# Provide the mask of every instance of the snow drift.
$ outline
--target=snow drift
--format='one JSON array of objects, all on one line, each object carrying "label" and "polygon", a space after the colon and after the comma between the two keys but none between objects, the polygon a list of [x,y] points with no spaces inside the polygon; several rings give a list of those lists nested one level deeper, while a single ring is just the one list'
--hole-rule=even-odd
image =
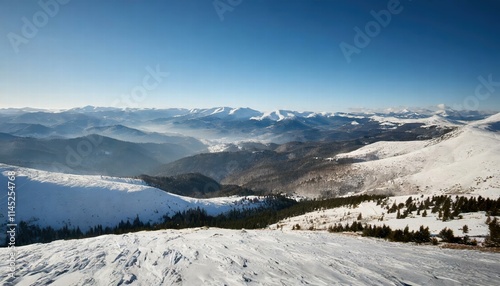
[{"label": "snow drift", "polygon": [[[43,245],[31,245],[18,248],[17,270],[13,279],[2,273],[0,280],[5,285],[94,285],[496,285],[500,271],[499,254],[437,248],[433,246],[419,246],[386,242],[379,240],[320,232],[255,230],[187,229],[136,233],[121,235],[111,235],[74,241],[58,241]],[[7,268],[6,259],[1,259],[0,264],[1,269]],[[8,249],[0,249],[0,256],[6,257]]]}]

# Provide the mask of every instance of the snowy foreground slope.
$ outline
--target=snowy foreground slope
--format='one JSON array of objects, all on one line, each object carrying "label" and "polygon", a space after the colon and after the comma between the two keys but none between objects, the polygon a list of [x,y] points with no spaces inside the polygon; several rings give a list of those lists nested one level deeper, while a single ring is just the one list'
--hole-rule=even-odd
[{"label": "snowy foreground slope", "polygon": [[[48,172],[31,169],[14,167],[0,164],[0,186],[7,186],[7,172],[14,169],[17,174],[15,182],[16,186],[16,221],[26,221],[35,223],[42,227],[51,226],[56,229],[61,228],[66,225],[70,227],[80,227],[82,231],[87,231],[91,227],[98,225],[114,227],[122,220],[132,220],[138,215],[142,222],[157,222],[165,215],[172,215],[176,212],[199,207],[206,210],[208,214],[213,215],[229,211],[234,208],[248,207],[250,203],[242,197],[229,197],[209,199],[197,199],[175,195],[146,185],[141,180],[96,176],[73,175]],[[7,204],[0,204],[0,220],[7,221]]]},{"label": "snowy foreground slope", "polygon": [[[37,244],[17,248],[18,255],[17,262],[18,268],[14,279],[1,274],[0,279],[3,285],[108,285],[322,285],[497,285],[500,278],[500,254],[461,250],[442,249],[434,246],[419,246],[386,242],[379,240],[321,232],[262,230],[228,230],[210,229],[169,230],[105,236],[74,241],[58,241],[43,245]],[[0,249],[0,269],[7,269],[7,249]]]},{"label": "snowy foreground slope", "polygon": [[352,165],[357,179],[362,176],[363,186],[362,191],[387,190],[395,194],[414,194],[471,193],[485,195],[494,195],[500,193],[500,133],[498,129],[500,118],[500,113],[483,120],[474,122],[449,133],[440,138],[426,141],[390,142],[377,142],[349,153],[337,155],[334,159],[351,158],[361,161]]}]

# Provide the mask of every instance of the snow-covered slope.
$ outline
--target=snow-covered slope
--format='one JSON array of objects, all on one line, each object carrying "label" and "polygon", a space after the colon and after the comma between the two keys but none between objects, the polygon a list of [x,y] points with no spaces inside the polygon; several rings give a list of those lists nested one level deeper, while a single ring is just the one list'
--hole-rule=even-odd
[{"label": "snow-covered slope", "polygon": [[397,142],[378,142],[364,147],[347,154],[340,154],[335,158],[351,158],[363,161],[353,164],[356,174],[364,176],[364,191],[378,189],[391,190],[398,194],[449,192],[460,193],[464,192],[488,195],[500,193],[500,132],[490,130],[491,126],[498,123],[500,116],[497,114],[487,119],[464,126],[439,138],[427,141]]},{"label": "snow-covered slope", "polygon": [[[446,249],[430,246],[419,246],[386,242],[380,240],[319,232],[262,230],[184,229],[134,233],[122,235],[108,235],[89,239],[53,242],[49,244],[37,244],[17,248],[17,268],[14,278],[8,278],[6,270],[0,274],[3,285],[93,285],[391,285],[496,285],[499,279],[500,267],[500,254]],[[2,248],[1,252],[0,269],[8,269],[8,249]]]},{"label": "snow-covered slope", "polygon": [[401,118],[392,116],[382,115],[374,115],[370,117],[371,119],[385,125],[391,124],[395,124],[399,125],[411,123],[420,123],[425,125],[423,126],[434,126],[432,125],[439,126],[460,126],[464,124],[462,123],[450,120],[444,117],[439,115],[435,115],[419,118]]},{"label": "snow-covered slope", "polygon": [[429,143],[426,141],[407,141],[403,142],[399,141],[379,141],[356,150],[349,153],[341,154],[337,155],[335,158],[339,159],[344,158],[352,158],[362,160],[376,160],[383,159],[406,154],[425,147]]},{"label": "snow-covered slope", "polygon": [[269,119],[273,121],[279,121],[287,119],[292,119],[297,117],[301,117],[308,118],[318,114],[311,112],[300,112],[288,110],[277,110],[269,112],[265,112],[260,116],[255,116],[250,119],[256,120],[260,120]]},{"label": "snow-covered slope", "polygon": [[[17,174],[15,182],[16,186],[16,221],[32,221],[42,227],[51,226],[57,229],[67,225],[71,227],[80,227],[82,231],[99,224],[112,227],[116,225],[122,220],[133,219],[138,215],[142,222],[157,222],[165,215],[172,215],[176,212],[198,207],[206,210],[208,214],[214,215],[228,211],[233,208],[240,208],[247,205],[248,200],[241,197],[233,197],[210,199],[195,199],[176,195],[145,185],[141,180],[95,176],[86,176],[47,172],[32,169],[12,167],[0,163],[0,186],[7,187],[7,170],[15,170]],[[7,221],[7,204],[0,204],[0,220]]]},{"label": "snow-covered slope", "polygon": [[[430,208],[426,210],[427,214],[425,217],[420,214],[416,216],[416,211],[412,212],[409,216],[403,219],[397,219],[397,213],[388,213],[387,209],[381,205],[377,205],[373,200],[369,202],[364,202],[354,207],[348,206],[322,210],[307,213],[299,216],[288,218],[270,226],[271,229],[281,228],[284,230],[291,230],[295,224],[300,225],[302,229],[309,229],[322,230],[326,231],[329,227],[339,223],[343,225],[347,224],[351,225],[354,222],[378,226],[386,225],[394,229],[404,229],[407,225],[410,231],[417,231],[420,226],[429,227],[429,230],[432,235],[438,235],[443,228],[447,228],[452,230],[456,236],[463,236],[462,227],[467,224],[469,230],[467,235],[476,239],[482,242],[489,232],[485,212],[479,212],[463,213],[461,218],[444,221],[438,217],[438,213],[432,213]],[[387,198],[386,205],[405,203],[408,198],[411,197],[416,201],[422,202],[431,196],[425,195],[424,196],[400,196]],[[490,199],[498,199],[500,194]],[[464,195],[467,197],[474,197],[474,195]],[[361,213],[361,220],[357,219]]]},{"label": "snow-covered slope", "polygon": [[213,117],[222,118],[230,120],[247,120],[255,116],[260,116],[263,114],[259,111],[248,108],[244,108],[218,107],[213,108],[203,109],[191,109],[189,112],[188,117]]}]

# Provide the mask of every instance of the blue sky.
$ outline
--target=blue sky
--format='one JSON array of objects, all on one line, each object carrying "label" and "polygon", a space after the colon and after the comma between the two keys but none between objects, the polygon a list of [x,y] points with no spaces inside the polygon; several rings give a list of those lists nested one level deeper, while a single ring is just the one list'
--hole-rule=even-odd
[{"label": "blue sky", "polygon": [[[231,8],[223,13],[214,6],[214,1],[190,0],[144,1],[122,1],[42,0],[49,8],[47,13],[37,1],[20,1],[0,0],[0,108],[15,107],[67,108],[86,105],[136,107],[184,107],[243,106],[262,110],[285,109],[323,111],[337,111],[352,108],[380,108],[397,106],[424,107],[442,104],[457,108],[500,110],[500,22],[498,18],[500,2],[492,0],[421,1],[399,0],[368,1],[219,0],[219,9]],[[355,26],[365,32],[366,25],[375,19],[370,12],[389,11],[388,5],[397,5],[398,13],[392,13],[388,24],[372,31],[369,44],[351,55],[348,63],[339,45],[343,42],[355,47]],[[154,81],[150,70],[159,70],[161,82]],[[494,83],[481,88],[479,77]],[[29,31],[23,18],[36,28],[37,32]]]}]

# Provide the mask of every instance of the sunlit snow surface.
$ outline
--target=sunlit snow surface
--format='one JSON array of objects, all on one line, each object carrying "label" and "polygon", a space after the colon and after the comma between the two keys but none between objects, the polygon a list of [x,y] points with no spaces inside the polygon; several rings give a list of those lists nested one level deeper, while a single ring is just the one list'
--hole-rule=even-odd
[{"label": "sunlit snow surface", "polygon": [[[164,215],[173,215],[177,212],[198,207],[207,211],[208,215],[215,215],[235,209],[259,206],[260,202],[252,203],[244,197],[229,197],[206,199],[197,199],[175,195],[146,185],[141,180],[126,178],[118,178],[103,176],[75,175],[49,172],[0,164],[0,186],[7,186],[8,171],[14,170],[16,174],[15,182],[16,186],[16,221],[24,221],[36,224],[42,227],[50,226],[56,229],[66,226],[71,227],[79,227],[85,232],[91,227],[98,225],[114,227],[121,221],[132,220],[137,216],[144,222],[155,223],[161,221]],[[7,203],[0,205],[0,221],[7,221]],[[0,236],[0,240],[5,238],[5,231]],[[4,227],[0,225],[3,232]]]},{"label": "sunlit snow surface", "polygon": [[[461,213],[462,218],[458,217],[451,220],[442,221],[442,219],[438,217],[438,213],[432,213],[431,208],[427,209],[427,216],[417,215],[415,210],[404,219],[397,219],[397,212],[388,213],[387,206],[392,206],[393,202],[397,204],[404,203],[409,197],[413,198],[414,202],[422,202],[431,196],[400,196],[387,198],[385,206],[378,205],[373,201],[361,203],[354,207],[346,206],[330,209],[318,210],[282,220],[277,223],[270,226],[271,230],[281,227],[284,229],[292,229],[294,225],[298,224],[304,229],[315,228],[313,229],[325,231],[331,226],[337,224],[350,225],[354,222],[359,222],[363,224],[375,225],[379,226],[386,225],[394,229],[404,229],[407,225],[410,231],[417,231],[421,226],[428,227],[431,234],[438,235],[441,230],[445,228],[451,229],[456,236],[463,236],[463,226],[467,225],[469,229],[467,235],[481,242],[489,233],[488,225],[486,223],[487,215],[483,212],[479,212]],[[463,195],[469,198],[479,196],[469,195]],[[497,199],[499,195],[489,197],[492,199]],[[357,219],[361,213],[361,220]],[[454,201],[455,197],[450,197]]]},{"label": "sunlit snow surface", "polygon": [[363,191],[370,191],[375,189],[384,190],[390,190],[397,194],[413,194],[417,193],[432,194],[443,194],[472,193],[487,196],[494,196],[500,194],[500,133],[487,130],[489,122],[496,122],[500,115],[465,126],[436,139],[423,141],[391,142],[378,142],[368,145],[349,153],[339,154],[330,160],[345,158],[350,158],[360,161],[351,165],[363,179]]},{"label": "sunlit snow surface", "polygon": [[[321,232],[264,230],[185,229],[135,233],[123,235],[109,235],[82,240],[58,241],[48,244],[39,244],[17,248],[18,255],[17,262],[18,268],[14,280],[2,272],[0,279],[3,285],[104,285],[400,285],[497,285],[500,278],[500,254],[463,250],[442,249],[435,246],[417,246],[409,244],[390,243],[380,240]],[[0,269],[7,269],[8,249],[0,249]]]}]

